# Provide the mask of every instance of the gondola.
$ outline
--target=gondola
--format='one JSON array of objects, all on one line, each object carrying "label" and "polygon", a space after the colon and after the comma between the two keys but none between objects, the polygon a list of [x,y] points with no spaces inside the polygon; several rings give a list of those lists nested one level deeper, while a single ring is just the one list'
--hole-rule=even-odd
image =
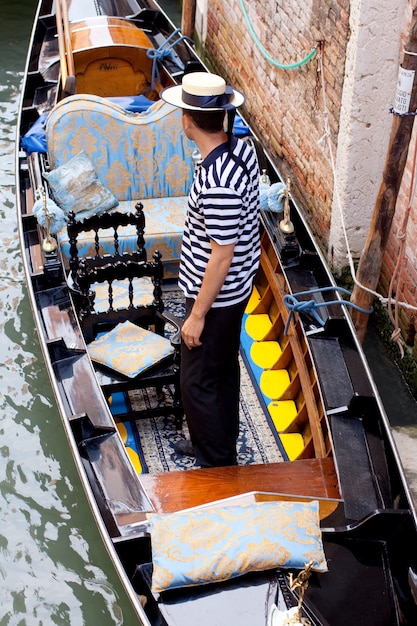
[{"label": "gondola", "polygon": [[[202,625],[276,626],[286,624],[388,626],[417,623],[417,542],[416,517],[387,419],[349,315],[349,295],[335,283],[289,186],[244,119],[238,117],[234,128],[256,149],[261,171],[261,263],[242,326],[241,362],[244,378],[242,428],[238,466],[204,469],[176,456],[171,443],[184,437],[186,426],[178,390],[178,332],[182,303],[175,281],[187,191],[196,156],[182,134],[179,115],[158,98],[162,88],[179,83],[186,71],[207,71],[189,38],[183,37],[156,3],[144,0],[40,1],[32,33],[19,111],[16,159],[18,225],[29,296],[46,366],[79,475],[105,545],[137,615],[137,623],[146,626]],[[168,352],[160,362],[126,373],[132,350],[115,357],[106,341],[125,324],[130,333],[141,329],[164,340]],[[133,303],[136,280],[151,290],[150,301]],[[65,186],[63,179],[76,177],[77,188]],[[134,353],[148,353],[140,341]]]}]

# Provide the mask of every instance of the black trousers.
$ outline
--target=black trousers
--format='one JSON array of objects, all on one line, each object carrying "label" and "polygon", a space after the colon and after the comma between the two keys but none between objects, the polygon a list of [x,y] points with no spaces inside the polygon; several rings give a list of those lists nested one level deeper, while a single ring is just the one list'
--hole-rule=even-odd
[{"label": "black trousers", "polygon": [[[204,329],[201,337],[202,345],[189,350],[183,342],[181,353],[181,392],[191,439],[196,453],[196,461],[203,467],[216,467],[236,464],[236,444],[239,431],[239,412],[240,370],[238,358],[242,317],[247,304],[247,300],[234,306],[210,309],[206,316]],[[186,318],[190,312],[195,300],[186,299]]]}]

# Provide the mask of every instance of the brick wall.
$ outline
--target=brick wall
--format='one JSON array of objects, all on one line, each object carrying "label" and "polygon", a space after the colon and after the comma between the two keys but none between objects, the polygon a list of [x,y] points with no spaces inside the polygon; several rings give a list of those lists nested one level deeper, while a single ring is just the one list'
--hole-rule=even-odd
[{"label": "brick wall", "polygon": [[[328,157],[318,143],[324,132],[323,99],[318,58],[298,69],[284,70],[275,67],[263,57],[253,41],[244,19],[239,0],[208,0],[208,13],[206,51],[215,71],[219,72],[234,86],[245,92],[247,101],[243,112],[255,130],[284,177],[291,173],[293,194],[310,218],[310,224],[326,252],[333,200],[333,175]],[[269,55],[283,64],[291,64],[305,57],[318,42],[322,42],[322,59],[329,128],[334,155],[337,149],[342,93],[345,77],[346,50],[349,38],[349,0],[313,0],[285,2],[281,0],[243,0],[254,30]],[[401,277],[394,291],[400,299],[417,306],[417,200],[414,200],[412,213],[407,228],[407,239]],[[399,245],[398,233],[407,204],[413,164],[410,156],[382,269],[380,287],[385,296],[398,257]],[[413,344],[414,331],[417,327],[417,314],[402,307],[399,318],[404,337]],[[393,1],[393,11],[405,11],[402,45],[407,39],[415,0],[404,0],[400,7]],[[400,52],[395,49],[391,52],[395,67]],[[417,359],[417,338],[413,354]]]},{"label": "brick wall", "polygon": [[[263,57],[253,41],[243,16],[239,0],[209,0],[206,51],[216,71],[226,77],[232,85],[244,91],[247,96],[244,112],[284,176],[291,172],[293,194],[314,218],[313,228],[324,245],[327,240],[333,191],[333,179],[331,169],[318,143],[324,132],[323,102],[317,57],[299,69],[285,70],[275,67]],[[281,64],[292,64],[304,58],[319,41],[323,41],[323,63],[329,126],[332,138],[337,138],[341,95],[343,84],[345,51],[349,30],[349,2],[345,0],[324,3],[319,0],[303,2],[286,2],[274,0],[245,0],[245,5],[254,30],[268,54]]]}]

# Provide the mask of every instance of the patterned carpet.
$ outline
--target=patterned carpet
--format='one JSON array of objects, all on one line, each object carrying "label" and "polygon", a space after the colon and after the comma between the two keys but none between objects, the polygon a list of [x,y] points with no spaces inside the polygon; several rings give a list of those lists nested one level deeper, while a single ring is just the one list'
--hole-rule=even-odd
[{"label": "patterned carpet", "polygon": [[[173,448],[173,444],[183,438],[189,438],[187,426],[185,421],[182,431],[178,431],[175,427],[173,418],[169,416],[140,420],[133,424],[129,423],[124,424],[126,431],[126,445],[137,453],[143,472],[154,473],[178,470],[185,470],[198,467],[193,458],[177,455]],[[240,465],[263,463],[279,462],[283,460],[276,440],[252,384],[244,362],[240,358],[241,374],[240,417],[240,433],[238,441],[238,461]],[[184,303],[183,297],[178,289],[172,288],[165,293],[164,298],[167,309],[179,317],[183,317]],[[158,401],[156,397],[152,395],[152,390],[129,392],[130,402],[133,408],[140,408],[144,406],[154,406]],[[171,390],[166,388],[167,399],[169,402]]]},{"label": "patterned carpet", "polygon": [[[133,424],[125,424],[128,434],[127,444],[137,451],[144,472],[154,473],[178,470],[184,470],[198,467],[193,458],[177,455],[173,448],[173,444],[183,438],[189,438],[187,426],[185,422],[182,431],[177,431],[172,417],[159,417],[143,420],[139,420]],[[240,433],[238,441],[238,463],[242,465],[260,463],[281,462],[282,458],[274,435],[268,423],[263,410],[260,405],[243,362],[241,361],[242,380],[241,385],[240,410]],[[142,391],[137,391],[130,394],[130,402],[138,408],[144,403],[150,407],[158,400],[147,393],[143,396]]]}]

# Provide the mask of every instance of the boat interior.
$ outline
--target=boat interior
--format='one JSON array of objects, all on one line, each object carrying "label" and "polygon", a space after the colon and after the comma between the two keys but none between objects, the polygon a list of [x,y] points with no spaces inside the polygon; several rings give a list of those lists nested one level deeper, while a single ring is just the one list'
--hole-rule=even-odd
[{"label": "boat interior", "polygon": [[[182,133],[180,112],[158,100],[158,92],[185,72],[184,58],[197,67],[185,41],[180,41],[181,55],[170,49],[162,64],[155,61],[155,51],[164,44],[168,28],[161,14],[145,9],[137,13],[134,0],[120,3],[120,15],[105,16],[85,17],[92,12],[85,2],[85,13],[71,4],[61,23],[70,40],[70,61],[63,72],[54,25],[52,10],[41,16],[38,24],[39,64],[28,69],[23,129],[28,131],[43,114],[45,150],[21,155],[20,191],[28,265],[37,307],[38,322],[44,333],[47,357],[57,382],[60,410],[67,421],[106,528],[152,624],[223,624],[224,604],[239,617],[239,624],[251,626],[279,594],[287,605],[297,605],[297,597],[280,569],[248,574],[241,579],[155,594],[152,590],[152,557],[147,515],[265,502],[318,502],[320,523],[329,570],[343,571],[343,578],[314,573],[303,604],[313,624],[316,614],[328,614],[332,596],[340,601],[333,607],[338,619],[320,624],[349,624],[355,616],[351,601],[384,608],[388,624],[398,624],[398,608],[392,603],[396,557],[413,531],[394,457],[386,442],[377,402],[342,307],[298,216],[292,214],[296,234],[280,229],[281,216],[263,209],[261,263],[242,325],[241,359],[280,461],[244,463],[228,468],[203,469],[194,467],[151,472],[138,446],[140,425],[160,415],[169,416],[177,435],[182,430],[184,418],[178,386],[180,321],[168,304],[174,293],[183,225],[196,157],[193,144]],[[47,198],[70,197],[65,224],[53,235],[56,247],[44,247],[45,230],[36,218],[36,207],[47,202],[38,190],[45,190]],[[145,336],[126,334],[122,357],[116,353],[114,338],[121,344],[120,326],[131,331],[146,328],[153,341],[163,340],[165,353],[144,366],[136,361],[155,349],[145,348]],[[158,399],[156,406],[137,409],[131,393],[154,386]],[[348,588],[359,575],[368,582],[361,588],[353,600]],[[82,187],[78,197],[67,184],[68,177]],[[288,307],[287,295],[308,306]],[[88,204],[90,197],[102,199],[99,207]],[[83,184],[92,162],[95,174]],[[268,176],[277,181],[277,174],[269,164]],[[123,18],[128,6],[134,19]],[[130,358],[129,343],[136,354]],[[346,601],[340,604],[341,588]],[[169,399],[168,408],[159,398]],[[257,141],[248,132],[247,141]]]}]

